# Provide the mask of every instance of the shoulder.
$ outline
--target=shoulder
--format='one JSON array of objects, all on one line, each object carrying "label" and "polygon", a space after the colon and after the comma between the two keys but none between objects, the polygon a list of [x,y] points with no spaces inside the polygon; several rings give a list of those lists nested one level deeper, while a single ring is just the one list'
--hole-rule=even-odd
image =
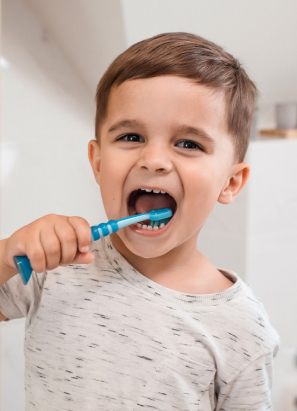
[{"label": "shoulder", "polygon": [[208,335],[211,340],[212,345],[216,347],[216,360],[218,365],[218,378],[223,381],[228,382],[242,373],[244,369],[249,369],[252,364],[256,364],[259,358],[272,358],[277,354],[279,347],[279,338],[278,334],[271,324],[268,316],[263,304],[254,294],[248,285],[241,280],[239,276],[234,273],[229,271],[231,274],[230,278],[236,278],[236,283],[228,290],[222,292],[228,294],[228,299],[221,304],[213,308],[203,323],[208,331]]},{"label": "shoulder", "polygon": [[251,356],[256,358],[257,357],[272,352],[276,355],[279,345],[279,336],[277,332],[271,324],[269,317],[261,300],[255,296],[252,290],[239,276],[232,272],[239,282],[238,292],[234,299],[230,303],[229,308],[226,312],[226,314],[232,310],[232,321],[229,320],[230,326],[238,335],[241,340],[246,340],[251,350]]}]

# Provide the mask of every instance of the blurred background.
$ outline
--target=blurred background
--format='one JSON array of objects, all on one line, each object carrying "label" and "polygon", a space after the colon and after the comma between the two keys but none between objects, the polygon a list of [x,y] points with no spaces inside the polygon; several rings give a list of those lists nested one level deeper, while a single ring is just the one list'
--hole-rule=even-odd
[{"label": "blurred background", "polygon": [[[234,203],[228,206],[217,204],[197,241],[199,249],[218,267],[234,270],[252,287],[254,292],[263,302],[273,325],[281,336],[281,348],[275,361],[273,396],[274,411],[297,411],[297,271],[297,142],[294,109],[297,99],[297,0],[57,0],[2,0],[1,107],[1,238],[9,237],[14,231],[48,213],[82,216],[92,225],[106,221],[106,216],[87,156],[87,142],[94,138],[95,92],[98,81],[113,59],[133,43],[163,32],[180,31],[195,33],[219,44],[240,60],[260,90],[251,141],[246,159],[253,169],[247,186]],[[1,342],[0,368],[1,374],[1,411],[25,411],[24,366],[24,320],[15,320],[0,324]],[[290,102],[291,117],[281,128],[275,105]]]}]

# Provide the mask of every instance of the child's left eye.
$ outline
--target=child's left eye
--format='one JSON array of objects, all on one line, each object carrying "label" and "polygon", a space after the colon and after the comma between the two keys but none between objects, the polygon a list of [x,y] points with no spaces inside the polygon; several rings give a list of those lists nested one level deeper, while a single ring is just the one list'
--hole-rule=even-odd
[{"label": "child's left eye", "polygon": [[[179,144],[184,144],[183,148],[194,149],[198,149],[203,151],[202,147],[197,144],[197,143],[187,140],[183,140],[181,141],[176,145],[179,146]],[[182,147],[181,145],[180,147]]]},{"label": "child's left eye", "polygon": [[[127,134],[123,136],[118,139],[119,140],[123,140],[133,142],[138,142],[141,137],[139,135],[135,134]],[[142,140],[144,141],[143,138]]]}]

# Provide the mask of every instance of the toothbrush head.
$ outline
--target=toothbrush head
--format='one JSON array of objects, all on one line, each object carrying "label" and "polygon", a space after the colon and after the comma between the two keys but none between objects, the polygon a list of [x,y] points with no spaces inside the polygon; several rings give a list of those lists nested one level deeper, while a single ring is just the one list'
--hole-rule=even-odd
[{"label": "toothbrush head", "polygon": [[168,218],[172,216],[172,210],[169,208],[162,208],[164,209],[150,210],[152,211],[148,212],[149,218],[150,220],[155,221],[156,221]]},{"label": "toothbrush head", "polygon": [[[102,228],[102,226],[107,227],[103,236],[116,232],[118,228],[119,229],[135,223],[136,223],[149,219],[153,221],[164,220],[165,220],[173,215],[172,210],[169,208],[162,208],[164,209],[160,209],[152,210],[146,213],[133,215],[125,218],[113,221],[107,222],[109,223],[99,225],[98,228]],[[115,229],[109,228],[108,229],[108,224],[112,224],[110,223],[116,223],[117,227]],[[101,237],[102,237],[101,233],[100,235],[97,239]]]}]

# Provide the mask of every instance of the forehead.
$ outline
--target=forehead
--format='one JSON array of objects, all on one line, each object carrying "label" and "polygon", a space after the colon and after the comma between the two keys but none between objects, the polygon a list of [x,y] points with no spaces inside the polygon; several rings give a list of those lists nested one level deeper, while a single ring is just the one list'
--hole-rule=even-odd
[{"label": "forehead", "polygon": [[112,88],[109,98],[106,121],[104,123],[109,126],[116,121],[134,118],[140,119],[142,123],[148,123],[148,125],[168,128],[184,124],[195,127],[196,126],[202,127],[210,134],[218,134],[227,133],[226,126],[226,115],[225,100],[223,92],[196,83],[190,79],[174,76],[161,76],[145,79],[128,80],[116,87]]}]

